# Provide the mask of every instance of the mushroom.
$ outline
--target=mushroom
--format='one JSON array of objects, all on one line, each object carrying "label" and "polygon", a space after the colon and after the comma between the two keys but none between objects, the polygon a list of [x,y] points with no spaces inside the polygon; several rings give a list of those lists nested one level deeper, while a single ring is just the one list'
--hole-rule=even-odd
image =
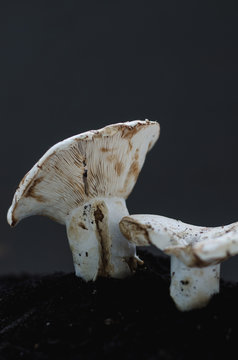
[{"label": "mushroom", "polygon": [[229,225],[217,227],[202,227],[190,225],[177,220],[155,215],[134,215],[124,217],[119,224],[121,231],[127,239],[138,246],[154,245],[166,254],[171,256],[171,275],[170,294],[179,310],[184,311],[205,306],[213,295],[219,292],[220,266],[221,262],[238,253],[238,222]]},{"label": "mushroom", "polygon": [[146,120],[113,124],[98,130],[89,131],[69,138],[58,143],[47,151],[44,155],[25,176],[20,183],[7,216],[9,224],[13,226],[23,219],[32,215],[44,215],[66,226],[69,243],[72,253],[76,275],[87,281],[94,280],[99,276],[122,278],[133,272],[139,260],[136,255],[136,246],[128,242],[121,233],[119,227],[119,222],[122,217],[128,215],[125,199],[130,195],[144,162],[147,151],[152,148],[159,136],[159,123]]}]

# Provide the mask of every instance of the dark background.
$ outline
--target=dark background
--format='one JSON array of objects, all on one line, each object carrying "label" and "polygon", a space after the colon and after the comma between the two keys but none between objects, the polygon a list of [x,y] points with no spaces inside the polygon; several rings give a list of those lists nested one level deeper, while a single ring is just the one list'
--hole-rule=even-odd
[{"label": "dark background", "polygon": [[[164,215],[197,225],[216,226],[238,221],[238,169],[237,165],[238,153],[238,88],[238,8],[235,1],[177,1],[173,0],[99,1],[16,1],[8,0],[0,2],[0,117],[1,121],[0,226],[0,273],[73,271],[71,256],[68,246],[65,228],[45,218],[33,217],[25,220],[12,230],[6,222],[6,214],[19,181],[49,147],[61,140],[89,129],[96,129],[112,123],[145,118],[158,121],[161,125],[161,137],[147,158],[137,183],[127,202],[130,213],[148,213]],[[236,256],[223,265],[223,277],[238,281],[238,260]]]}]

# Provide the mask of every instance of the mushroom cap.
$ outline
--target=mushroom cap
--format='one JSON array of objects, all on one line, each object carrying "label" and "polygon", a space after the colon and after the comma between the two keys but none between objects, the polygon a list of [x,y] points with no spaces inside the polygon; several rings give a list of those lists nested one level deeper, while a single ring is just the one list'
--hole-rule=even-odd
[{"label": "mushroom cap", "polygon": [[132,190],[145,160],[146,153],[152,148],[159,136],[160,128],[158,122],[144,121],[134,121],[109,125],[101,129],[85,132],[62,141],[50,148],[24,177],[16,190],[11,207],[9,209],[7,218],[10,225],[14,226],[23,218],[33,215],[45,215],[60,223],[65,224],[65,219],[73,209],[96,197],[118,197],[126,199]]},{"label": "mushroom cap", "polygon": [[139,246],[146,246],[152,244],[167,254],[175,256],[186,265],[192,267],[202,267],[217,264],[238,253],[238,222],[229,225],[217,227],[203,227],[190,225],[174,219],[156,215],[133,215],[124,217],[120,223],[120,228],[125,237]]}]

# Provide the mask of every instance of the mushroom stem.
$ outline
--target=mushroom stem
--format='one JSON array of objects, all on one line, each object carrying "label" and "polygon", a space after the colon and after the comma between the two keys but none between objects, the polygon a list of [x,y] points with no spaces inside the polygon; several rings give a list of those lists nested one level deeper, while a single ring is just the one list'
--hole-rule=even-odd
[{"label": "mushroom stem", "polygon": [[206,306],[210,299],[214,294],[219,293],[220,264],[201,268],[195,267],[188,267],[175,256],[171,256],[171,275],[170,294],[174,301],[178,309],[182,311],[186,311]]},{"label": "mushroom stem", "polygon": [[67,232],[69,242],[72,253],[75,270],[76,275],[87,281],[95,280],[97,276],[101,276],[119,278],[123,278],[131,273],[136,267],[137,263],[136,250],[136,246],[128,241],[121,233],[119,227],[119,223],[122,217],[128,215],[128,211],[126,207],[125,200],[121,198],[96,198],[75,209],[69,215],[66,222]]}]

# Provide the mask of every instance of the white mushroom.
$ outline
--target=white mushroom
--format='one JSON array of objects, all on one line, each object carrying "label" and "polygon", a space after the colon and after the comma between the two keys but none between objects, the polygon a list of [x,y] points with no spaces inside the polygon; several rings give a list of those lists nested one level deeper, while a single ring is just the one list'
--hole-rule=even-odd
[{"label": "white mushroom", "polygon": [[135,250],[135,245],[129,242],[124,238],[119,229],[119,222],[122,217],[129,214],[124,200],[130,195],[144,162],[147,151],[151,149],[159,136],[159,123],[146,120],[121,123],[110,125],[96,131],[90,131],[77,135],[58,143],[50,149],[46,153],[23,178],[14,196],[12,204],[8,212],[8,221],[11,226],[16,225],[22,219],[32,215],[45,215],[62,224],[66,225],[68,238],[72,252],[76,275],[88,281],[95,280],[98,275],[122,278],[132,272],[136,266],[138,260]]},{"label": "white mushroom", "polygon": [[134,215],[124,217],[120,223],[120,228],[125,237],[132,242],[139,246],[154,245],[165,253],[171,256],[171,277],[170,294],[179,309],[184,311],[205,306],[208,302],[212,295],[219,292],[220,267],[220,263],[230,257],[238,253],[238,222],[226,226],[214,227],[214,228],[194,226],[184,223],[178,220],[170,219],[162,216],[150,215]]}]

